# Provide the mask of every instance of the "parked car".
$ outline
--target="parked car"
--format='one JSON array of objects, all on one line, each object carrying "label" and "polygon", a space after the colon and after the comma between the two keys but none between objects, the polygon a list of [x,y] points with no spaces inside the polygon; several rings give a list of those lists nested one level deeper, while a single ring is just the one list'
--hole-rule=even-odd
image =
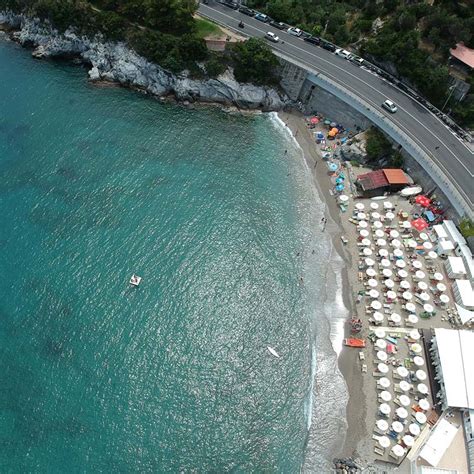
[{"label": "parked car", "polygon": [[255,12],[251,9],[245,6],[241,6],[238,10],[239,12],[252,17],[255,16]]},{"label": "parked car", "polygon": [[397,107],[393,101],[386,99],[382,105],[382,107],[389,111],[390,113],[394,113],[398,111]]},{"label": "parked car", "polygon": [[240,7],[239,6],[237,3],[230,1],[223,0],[223,1],[219,2],[223,5],[233,9],[236,10]]},{"label": "parked car", "polygon": [[345,59],[350,59],[352,56],[352,54],[348,51],[341,48],[337,48],[339,49],[336,49],[335,54],[339,56],[344,58]]},{"label": "parked car", "polygon": [[287,28],[287,25],[281,22],[277,22],[273,20],[271,22],[270,20],[270,25],[280,30],[283,30]]},{"label": "parked car", "polygon": [[267,15],[260,13],[256,13],[255,18],[256,19],[265,23],[269,22],[270,20],[270,19]]},{"label": "parked car", "polygon": [[332,52],[336,51],[336,46],[330,42],[329,42],[325,40],[321,39],[320,45],[322,48]]},{"label": "parked car", "polygon": [[267,32],[265,35],[265,39],[266,39],[272,42],[277,43],[279,42],[279,37],[272,32]]},{"label": "parked car", "polygon": [[291,27],[289,28],[288,28],[287,32],[291,35],[299,37],[302,35],[302,31],[299,28]]},{"label": "parked car", "polygon": [[350,60],[354,63],[359,66],[362,66],[364,64],[364,60],[361,58],[357,56],[353,55]]},{"label": "parked car", "polygon": [[301,38],[305,39],[310,37],[313,36],[309,33],[305,31],[302,31],[301,34]]},{"label": "parked car", "polygon": [[312,44],[319,45],[320,45],[321,41],[319,37],[314,36],[311,36],[304,38],[304,42],[305,41]]}]

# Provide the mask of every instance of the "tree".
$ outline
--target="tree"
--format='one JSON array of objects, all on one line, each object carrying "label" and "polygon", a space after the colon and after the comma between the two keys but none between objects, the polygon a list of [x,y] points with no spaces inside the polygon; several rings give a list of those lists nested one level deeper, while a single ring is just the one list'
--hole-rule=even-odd
[{"label": "tree", "polygon": [[367,157],[369,161],[376,161],[381,158],[386,156],[392,152],[392,145],[381,131],[378,128],[370,127],[366,133],[366,149]]},{"label": "tree", "polygon": [[402,12],[404,13],[401,13],[398,19],[398,23],[400,31],[404,31],[408,32],[414,30],[416,26],[416,18],[412,13],[406,12]]}]

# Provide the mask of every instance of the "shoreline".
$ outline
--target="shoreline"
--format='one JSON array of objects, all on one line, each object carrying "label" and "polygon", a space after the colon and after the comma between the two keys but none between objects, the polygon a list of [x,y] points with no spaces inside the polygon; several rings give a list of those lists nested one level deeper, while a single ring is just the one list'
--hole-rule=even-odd
[{"label": "shoreline", "polygon": [[[350,254],[344,249],[340,237],[344,234],[344,230],[336,201],[329,193],[332,185],[327,175],[327,170],[318,149],[314,145],[313,139],[303,119],[303,115],[297,112],[278,112],[279,118],[286,124],[302,151],[304,158],[312,176],[313,183],[322,201],[325,205],[325,214],[328,219],[328,229],[334,249],[343,262],[342,281],[342,292],[343,302],[349,314],[354,313],[354,303],[351,297],[352,289],[349,274],[353,264]],[[363,380],[359,372],[355,372],[357,353],[343,347],[337,358],[338,367],[344,379],[348,393],[348,401],[346,407],[346,418],[347,428],[343,445],[331,456],[342,458],[357,457],[357,446],[366,437],[365,421],[366,407],[364,400]],[[345,324],[344,331],[344,337],[348,336],[348,330]]]}]

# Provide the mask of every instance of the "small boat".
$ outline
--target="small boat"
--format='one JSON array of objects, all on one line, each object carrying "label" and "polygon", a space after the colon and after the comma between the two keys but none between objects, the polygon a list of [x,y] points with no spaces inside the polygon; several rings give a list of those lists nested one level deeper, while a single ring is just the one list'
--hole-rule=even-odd
[{"label": "small boat", "polygon": [[278,358],[280,358],[280,356],[276,351],[276,350],[269,346],[267,346],[268,351],[274,356]]},{"label": "small boat", "polygon": [[344,341],[344,345],[346,346],[360,348],[364,348],[366,345],[365,340],[356,338],[345,338]]},{"label": "small boat", "polygon": [[344,235],[340,235],[342,236],[340,237],[343,244],[346,245],[348,242],[347,236],[346,238]]},{"label": "small boat", "polygon": [[130,279],[129,283],[134,286],[138,287],[142,279],[141,277],[134,274],[133,274]]}]

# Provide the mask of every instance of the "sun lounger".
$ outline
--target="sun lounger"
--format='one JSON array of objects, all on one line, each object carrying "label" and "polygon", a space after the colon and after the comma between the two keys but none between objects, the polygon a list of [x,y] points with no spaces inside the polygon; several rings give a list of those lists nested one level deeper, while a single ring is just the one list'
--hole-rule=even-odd
[{"label": "sun lounger", "polygon": [[374,452],[379,456],[381,457],[384,456],[384,453],[386,451],[376,446],[374,448]]}]

